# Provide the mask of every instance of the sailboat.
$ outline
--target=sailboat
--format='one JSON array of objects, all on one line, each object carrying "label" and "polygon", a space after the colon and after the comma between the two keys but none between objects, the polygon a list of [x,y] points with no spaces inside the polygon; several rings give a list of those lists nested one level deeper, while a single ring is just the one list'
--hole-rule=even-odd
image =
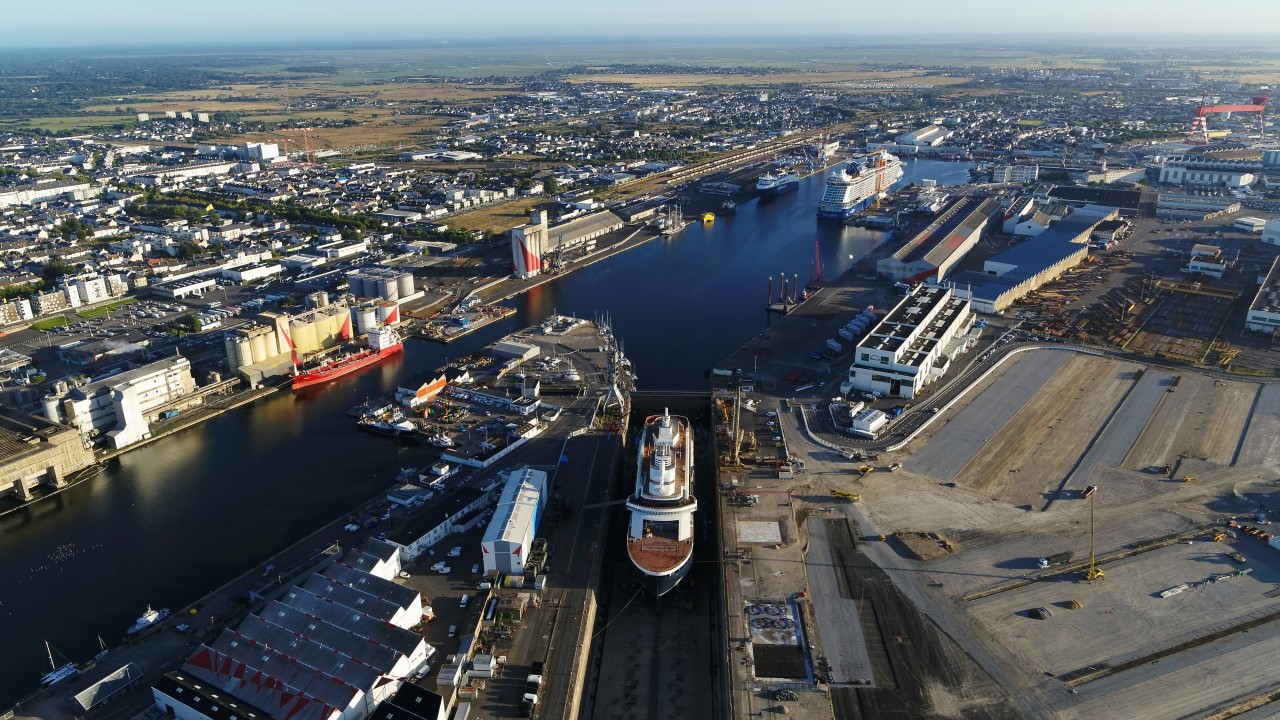
[{"label": "sailboat", "polygon": [[51,671],[43,675],[41,682],[42,687],[50,687],[79,674],[80,670],[78,665],[73,662],[69,662],[59,668],[53,659],[51,646],[46,639],[46,650],[50,665]]},{"label": "sailboat", "polygon": [[97,636],[100,648],[99,652],[94,656],[94,660],[97,661],[105,657],[110,651],[101,637],[102,636]]}]

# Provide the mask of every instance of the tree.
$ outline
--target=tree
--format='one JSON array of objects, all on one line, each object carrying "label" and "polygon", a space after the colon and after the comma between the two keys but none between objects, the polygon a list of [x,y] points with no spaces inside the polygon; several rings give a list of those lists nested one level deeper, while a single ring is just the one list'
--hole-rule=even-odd
[{"label": "tree", "polygon": [[545,178],[543,182],[544,192],[547,194],[556,194],[559,189],[559,180],[553,175],[552,175]]}]

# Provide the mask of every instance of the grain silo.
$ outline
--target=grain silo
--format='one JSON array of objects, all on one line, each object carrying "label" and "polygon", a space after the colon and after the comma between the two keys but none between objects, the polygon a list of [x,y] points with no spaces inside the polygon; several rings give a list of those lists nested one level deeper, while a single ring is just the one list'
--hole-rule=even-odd
[{"label": "grain silo", "polygon": [[273,349],[268,349],[267,344],[267,336],[270,331],[266,328],[250,328],[246,333],[248,337],[247,341],[251,347],[252,359],[244,364],[256,363],[264,361],[276,354]]},{"label": "grain silo", "polygon": [[322,348],[317,331],[316,323],[304,318],[294,318],[288,322],[289,335],[299,356],[305,356],[316,352]]},{"label": "grain silo", "polygon": [[[236,347],[236,365],[232,370],[239,370],[245,365],[251,365],[257,361],[257,357],[253,356],[253,347],[247,337],[237,335],[232,337],[232,341]],[[227,356],[230,357],[229,351]]]}]

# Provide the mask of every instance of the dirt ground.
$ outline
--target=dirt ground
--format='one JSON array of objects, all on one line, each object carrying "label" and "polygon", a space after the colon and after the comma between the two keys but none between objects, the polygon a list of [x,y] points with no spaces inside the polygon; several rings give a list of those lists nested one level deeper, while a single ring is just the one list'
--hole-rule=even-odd
[{"label": "dirt ground", "polygon": [[1044,493],[1055,487],[1074,465],[1134,380],[1139,365],[1077,354],[1071,359],[1014,417],[957,476],[957,484],[978,493],[1017,505],[1038,505],[1044,501]]},{"label": "dirt ground", "polygon": [[1251,383],[1218,380],[1195,374],[1181,376],[1175,392],[1169,393],[1126,459],[1125,467],[1140,470],[1177,462],[1179,456],[1183,455],[1222,464],[1233,463],[1259,385]]},{"label": "dirt ground", "polygon": [[[856,512],[866,518],[861,531],[887,533],[905,529],[939,533],[952,542],[955,551],[922,562],[894,541],[864,544],[868,556],[1018,701],[1021,716],[1058,719],[1106,717],[1152,718],[1185,717],[1259,696],[1274,688],[1274,678],[1258,667],[1280,640],[1280,624],[1268,620],[1275,607],[1271,592],[1280,585],[1280,553],[1241,532],[1221,543],[1208,540],[1231,516],[1251,518],[1260,505],[1280,513],[1270,500],[1280,489],[1268,452],[1280,415],[1280,388],[1183,371],[1173,392],[1165,391],[1175,372],[1081,354],[1065,363],[960,472],[955,488],[907,470],[866,478]],[[1088,478],[1101,488],[1091,501],[1069,492],[1043,511],[1035,500],[1088,455],[1096,459]],[[1037,566],[1038,558],[1062,552],[1075,555],[1066,567],[1045,572]],[[1106,577],[1092,584],[1082,580],[1093,548]],[[1114,674],[1090,675],[1073,687],[1064,682],[1097,665],[1116,668]],[[1010,364],[981,387],[999,395]],[[1177,459],[1174,479],[1150,468]],[[1224,657],[1233,669],[1229,679],[1213,671]],[[1185,584],[1188,588],[1166,598],[1161,592]],[[1046,620],[1032,617],[1038,607],[1052,612]],[[1117,422],[1142,423],[1142,428],[1118,428]],[[1253,645],[1240,640],[1248,623]],[[963,406],[947,413],[962,418]],[[1034,354],[1017,362],[1036,362]]]}]

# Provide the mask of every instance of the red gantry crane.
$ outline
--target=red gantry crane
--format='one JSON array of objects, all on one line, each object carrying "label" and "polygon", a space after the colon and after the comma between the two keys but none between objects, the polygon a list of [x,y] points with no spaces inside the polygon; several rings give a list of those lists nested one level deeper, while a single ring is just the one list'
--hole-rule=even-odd
[{"label": "red gantry crane", "polygon": [[1201,105],[1196,108],[1195,115],[1190,132],[1186,140],[1187,144],[1208,144],[1209,140],[1207,122],[1207,115],[1218,113],[1249,112],[1258,114],[1258,126],[1260,134],[1264,134],[1263,125],[1263,117],[1266,106],[1270,99],[1268,95],[1251,97],[1252,104],[1244,105]]}]

